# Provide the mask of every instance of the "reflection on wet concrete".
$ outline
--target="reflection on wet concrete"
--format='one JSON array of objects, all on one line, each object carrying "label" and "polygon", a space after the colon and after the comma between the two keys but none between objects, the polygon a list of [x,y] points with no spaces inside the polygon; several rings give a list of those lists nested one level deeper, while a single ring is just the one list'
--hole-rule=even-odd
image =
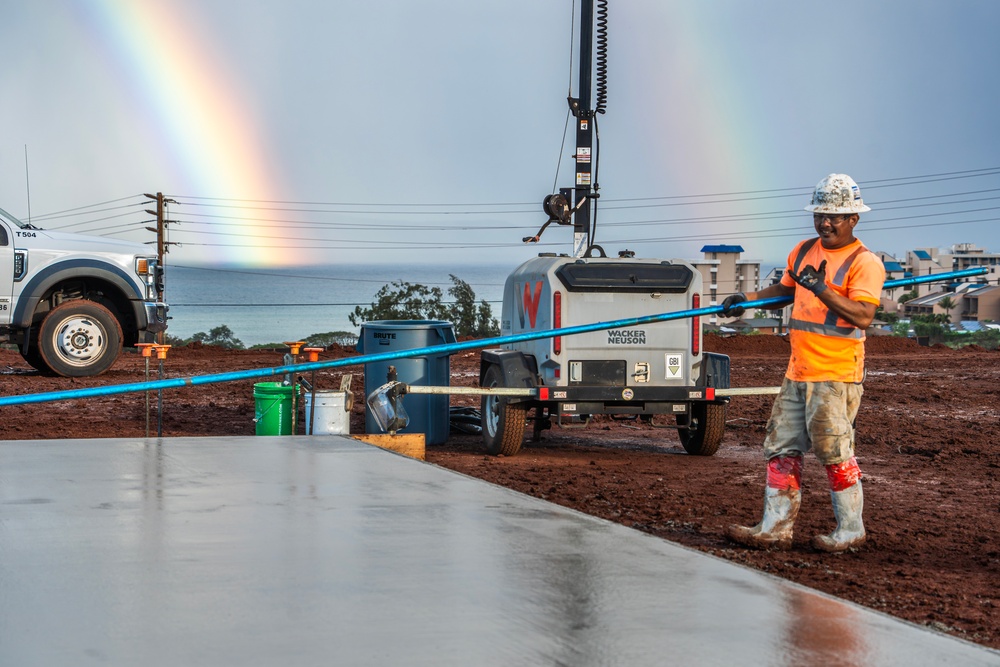
[{"label": "reflection on wet concrete", "polygon": [[864,633],[864,621],[858,617],[857,609],[832,598],[824,597],[802,589],[789,587],[785,592],[788,623],[785,627],[785,640],[789,648],[786,658],[788,666],[808,664],[821,656],[828,667],[864,667],[871,664],[888,664],[892,656],[884,656],[881,663],[868,645]]},{"label": "reflection on wet concrete", "polygon": [[296,437],[0,442],[0,665],[97,664],[188,665],[387,665],[566,665],[757,664],[761,665],[1000,664],[999,653],[939,635],[635,531],[338,436]]}]

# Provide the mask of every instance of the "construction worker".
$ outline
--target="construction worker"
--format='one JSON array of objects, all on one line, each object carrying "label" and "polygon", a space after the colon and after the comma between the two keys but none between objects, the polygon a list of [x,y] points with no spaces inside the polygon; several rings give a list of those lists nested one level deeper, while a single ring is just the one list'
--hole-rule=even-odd
[{"label": "construction worker", "polygon": [[767,472],[763,516],[756,526],[729,525],[725,535],[739,544],[757,548],[789,549],[792,539],[794,522],[800,505],[803,455],[811,449],[826,467],[837,526],[831,535],[813,537],[812,547],[827,552],[841,552],[863,544],[866,536],[862,519],[863,499],[860,470],[855,457],[853,426],[863,392],[865,330],[874,319],[885,277],[884,264],[853,235],[860,213],[869,211],[854,180],[844,174],[830,174],[817,184],[809,207],[817,236],[798,243],[789,255],[781,281],[757,292],[733,294],[723,301],[723,315],[738,317],[745,311],[739,304],[749,300],[795,296],[789,325],[791,353],[787,371],[768,422],[764,444]]}]

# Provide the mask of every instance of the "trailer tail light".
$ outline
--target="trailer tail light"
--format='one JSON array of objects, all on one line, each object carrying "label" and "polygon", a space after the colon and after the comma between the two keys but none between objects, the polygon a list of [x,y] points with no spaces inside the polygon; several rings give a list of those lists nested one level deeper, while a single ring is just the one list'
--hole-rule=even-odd
[{"label": "trailer tail light", "polygon": [[[561,315],[562,301],[561,291],[555,291],[553,295],[553,328],[558,329],[562,327]],[[561,352],[561,336],[555,336],[553,340],[553,354],[558,356]]]},{"label": "trailer tail light", "polygon": [[[692,343],[691,345],[692,355],[696,356],[700,354],[701,333],[700,316],[694,316],[692,319]],[[695,293],[692,297],[692,305],[695,310],[700,309],[700,294]]]}]

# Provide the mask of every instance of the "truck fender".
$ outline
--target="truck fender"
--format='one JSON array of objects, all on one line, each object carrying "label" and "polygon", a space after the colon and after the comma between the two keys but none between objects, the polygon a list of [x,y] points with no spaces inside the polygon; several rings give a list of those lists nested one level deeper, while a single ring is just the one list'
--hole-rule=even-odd
[{"label": "truck fender", "polygon": [[13,326],[25,328],[31,325],[33,315],[42,295],[59,282],[70,279],[101,280],[113,286],[130,301],[135,319],[139,329],[144,329],[147,323],[144,301],[144,295],[140,293],[125,271],[109,263],[85,259],[75,259],[56,263],[37,272],[22,286],[12,316],[11,322]]},{"label": "truck fender", "polygon": [[504,387],[534,387],[538,386],[537,362],[533,356],[526,356],[521,351],[498,349],[490,349],[481,351],[480,386],[482,384],[486,370],[490,365],[496,365],[500,367],[503,373]]}]

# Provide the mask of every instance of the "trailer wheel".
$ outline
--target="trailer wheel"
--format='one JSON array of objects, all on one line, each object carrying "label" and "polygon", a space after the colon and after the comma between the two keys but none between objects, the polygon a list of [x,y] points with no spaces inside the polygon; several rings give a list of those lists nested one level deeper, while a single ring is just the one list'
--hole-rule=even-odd
[{"label": "trailer wheel", "polygon": [[677,420],[679,437],[684,448],[689,454],[703,456],[710,456],[716,453],[724,436],[727,408],[727,403],[696,403],[691,405],[691,417],[678,415]]},{"label": "trailer wheel", "polygon": [[119,322],[107,308],[93,301],[79,299],[65,302],[48,313],[43,321],[39,331],[38,348],[42,362],[55,374],[66,377],[96,376],[110,368],[121,352],[123,335]]},{"label": "trailer wheel", "polygon": [[[509,398],[501,396],[484,394],[481,399],[482,432],[487,452],[492,455],[512,456],[518,453],[523,442],[527,411],[527,406],[523,403],[511,403]],[[483,381],[483,388],[503,387],[503,374],[499,366],[492,364],[487,368]]]}]

